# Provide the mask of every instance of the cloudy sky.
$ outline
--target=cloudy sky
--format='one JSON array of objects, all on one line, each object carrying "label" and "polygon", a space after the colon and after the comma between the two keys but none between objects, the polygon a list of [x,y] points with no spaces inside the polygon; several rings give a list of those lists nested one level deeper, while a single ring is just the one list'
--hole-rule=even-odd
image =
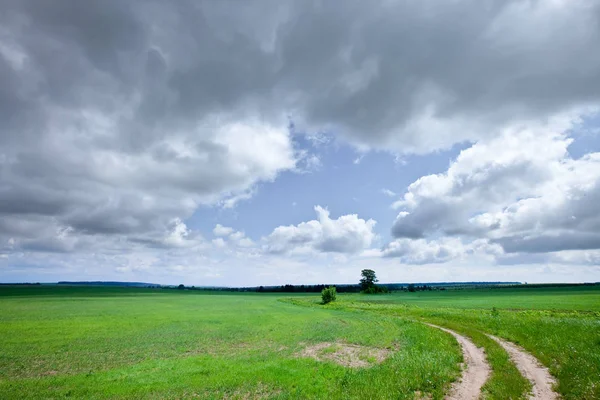
[{"label": "cloudy sky", "polygon": [[600,281],[600,1],[554,0],[352,1],[160,1],[0,0],[0,281],[114,280],[197,285],[241,285],[357,282],[362,268],[374,268],[383,282],[452,281]]}]

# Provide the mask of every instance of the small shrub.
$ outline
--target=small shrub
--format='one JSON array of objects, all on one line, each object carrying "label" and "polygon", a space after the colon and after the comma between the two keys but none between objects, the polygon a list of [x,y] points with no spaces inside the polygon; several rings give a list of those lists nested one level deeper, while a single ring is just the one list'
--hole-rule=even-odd
[{"label": "small shrub", "polygon": [[389,293],[389,289],[385,286],[373,285],[361,291],[361,293],[366,294],[372,294]]},{"label": "small shrub", "polygon": [[321,293],[322,297],[322,304],[327,304],[331,302],[336,300],[337,292],[335,287],[333,286],[329,286],[331,287],[325,288],[323,289]]},{"label": "small shrub", "polygon": [[362,293],[367,294],[373,294],[377,293],[376,288],[375,286],[371,286],[361,291]]}]

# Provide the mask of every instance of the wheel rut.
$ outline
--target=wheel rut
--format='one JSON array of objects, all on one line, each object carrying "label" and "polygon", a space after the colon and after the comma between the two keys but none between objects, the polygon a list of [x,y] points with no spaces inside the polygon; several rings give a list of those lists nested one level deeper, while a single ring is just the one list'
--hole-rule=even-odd
[{"label": "wheel rut", "polygon": [[471,340],[449,329],[428,323],[427,325],[446,332],[452,335],[458,342],[461,347],[463,355],[465,368],[462,375],[461,379],[453,384],[448,395],[444,398],[447,400],[474,400],[479,399],[482,387],[490,376],[491,370],[486,357],[485,353],[482,348],[478,348]]},{"label": "wheel rut", "polygon": [[529,398],[532,400],[552,400],[559,399],[559,396],[552,388],[556,382],[549,372],[549,370],[545,367],[532,355],[513,343],[507,341],[491,335],[487,335],[505,349],[509,355],[512,361],[523,376],[531,382],[533,387],[531,396]]}]

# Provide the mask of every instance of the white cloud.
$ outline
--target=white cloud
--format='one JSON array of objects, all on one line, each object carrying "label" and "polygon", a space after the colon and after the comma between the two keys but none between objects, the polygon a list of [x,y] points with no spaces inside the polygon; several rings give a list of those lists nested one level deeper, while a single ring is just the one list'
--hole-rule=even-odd
[{"label": "white cloud", "polygon": [[236,231],[230,235],[230,239],[235,240],[235,241],[240,240],[245,237],[245,235],[244,233],[240,231]]},{"label": "white cloud", "polygon": [[220,206],[224,209],[232,209],[236,207],[239,202],[251,199],[255,195],[256,191],[256,187],[252,187],[242,192],[232,194],[220,201]]},{"label": "white cloud", "polygon": [[220,248],[224,248],[226,245],[226,243],[224,239],[220,237],[219,238],[213,239],[212,242],[215,247]]},{"label": "white cloud", "polygon": [[[118,265],[122,274],[152,274],[151,269],[216,278],[228,257],[262,257],[251,238],[232,229],[207,242],[185,223],[200,206],[211,205],[227,210],[254,196],[264,182],[274,182],[285,170],[299,173],[319,170],[331,142],[351,143],[357,152],[356,165],[369,150],[380,149],[395,154],[400,165],[409,153],[429,153],[460,143],[474,143],[442,174],[425,176],[412,184],[398,203],[399,213],[393,232],[399,238],[385,250],[413,263],[463,257],[451,247],[457,237],[468,248],[475,237],[513,254],[554,252],[565,262],[593,263],[598,246],[599,156],[593,153],[576,160],[568,157],[566,132],[572,119],[600,106],[599,2],[593,0],[565,1],[500,1],[493,7],[479,0],[405,2],[392,0],[379,7],[355,0],[342,3],[285,1],[255,4],[204,3],[200,8],[195,1],[130,3],[110,0],[85,3],[86,7],[71,7],[68,2],[40,2],[24,0],[3,2],[0,23],[0,244],[3,265],[37,265],[43,275],[44,257],[73,276],[80,272],[72,265],[94,265],[99,276],[103,266]],[[318,220],[275,229],[265,240],[268,250],[285,254],[359,253],[373,245],[375,221],[347,215],[331,220],[327,211],[317,207]],[[539,123],[565,115],[567,120],[542,128]],[[306,265],[276,260],[300,272]],[[368,196],[360,196],[361,208],[367,206]],[[133,254],[148,254],[138,261]]]},{"label": "white cloud", "polygon": [[296,172],[301,173],[310,173],[318,171],[322,166],[322,162],[320,158],[315,154],[303,154],[300,159],[298,169],[297,167]]},{"label": "white cloud", "polygon": [[552,254],[552,261],[559,264],[576,265],[583,265],[600,266],[600,250],[585,250],[583,251],[560,251]]},{"label": "white cloud", "polygon": [[214,246],[219,249],[230,248],[231,246],[235,247],[244,248],[251,248],[255,247],[254,241],[246,236],[244,232],[234,230],[233,228],[224,226],[218,223],[213,230],[213,234],[219,237],[212,241]]},{"label": "white cloud", "polygon": [[231,234],[235,231],[233,228],[224,226],[220,224],[216,224],[216,225],[213,230],[213,234],[216,236],[227,236]]},{"label": "white cloud", "polygon": [[249,248],[254,246],[256,244],[250,238],[246,237],[245,233],[241,231],[237,231],[233,233],[229,236],[229,238],[230,242],[240,247]]},{"label": "white cloud", "polygon": [[401,238],[388,243],[379,254],[384,257],[388,257],[399,258],[402,263],[409,264],[424,264],[441,263],[475,256],[480,257],[487,257],[487,262],[493,262],[495,257],[503,254],[502,248],[498,245],[491,244],[485,240],[477,240],[465,243],[459,238],[443,238],[430,240],[422,239],[411,239]]},{"label": "white cloud", "polygon": [[238,241],[238,246],[243,247],[245,247],[249,248],[254,246],[256,244],[250,238],[244,237]]},{"label": "white cloud", "polygon": [[506,132],[500,137],[477,143],[462,152],[444,173],[422,177],[410,185],[407,191],[394,205],[402,210],[395,221],[392,231],[396,237],[417,239],[433,235],[445,235],[477,238],[484,237],[502,246],[506,252],[543,252],[600,248],[600,218],[595,210],[600,201],[600,153],[590,153],[578,159],[572,159],[567,150],[573,140],[562,133],[570,127],[569,123],[549,127]]},{"label": "white cloud", "polygon": [[373,219],[365,220],[354,214],[341,216],[336,219],[331,219],[329,211],[319,206],[314,206],[319,220],[313,220],[295,225],[276,227],[271,234],[265,238],[267,252],[275,253],[296,254],[308,254],[314,252],[357,253],[370,246],[376,236],[373,230],[376,223]]},{"label": "white cloud", "polygon": [[365,155],[363,154],[360,155],[353,160],[353,164],[357,165],[361,163]]},{"label": "white cloud", "polygon": [[202,238],[187,227],[185,223],[179,219],[172,220],[172,222],[170,230],[162,241],[165,247],[181,247],[179,248],[197,246],[202,244]]},{"label": "white cloud", "polygon": [[389,197],[394,197],[398,195],[394,192],[386,188],[382,188],[384,189],[381,189],[381,193]]}]

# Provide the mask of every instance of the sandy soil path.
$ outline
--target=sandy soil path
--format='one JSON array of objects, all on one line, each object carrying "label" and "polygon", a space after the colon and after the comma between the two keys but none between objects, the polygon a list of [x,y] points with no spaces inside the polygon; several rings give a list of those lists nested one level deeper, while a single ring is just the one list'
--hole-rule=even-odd
[{"label": "sandy soil path", "polygon": [[465,366],[461,380],[454,383],[449,393],[446,397],[446,400],[474,400],[479,399],[481,392],[481,388],[487,380],[491,371],[483,349],[479,348],[471,341],[467,338],[451,330],[432,324],[426,324],[446,332],[455,337],[462,349]]},{"label": "sandy soil path", "polygon": [[532,394],[529,399],[540,400],[554,400],[560,397],[553,391],[552,386],[555,382],[554,378],[552,377],[547,368],[543,366],[536,358],[518,346],[512,343],[491,335],[487,335],[501,345],[507,352],[511,359],[523,376],[533,384]]}]

